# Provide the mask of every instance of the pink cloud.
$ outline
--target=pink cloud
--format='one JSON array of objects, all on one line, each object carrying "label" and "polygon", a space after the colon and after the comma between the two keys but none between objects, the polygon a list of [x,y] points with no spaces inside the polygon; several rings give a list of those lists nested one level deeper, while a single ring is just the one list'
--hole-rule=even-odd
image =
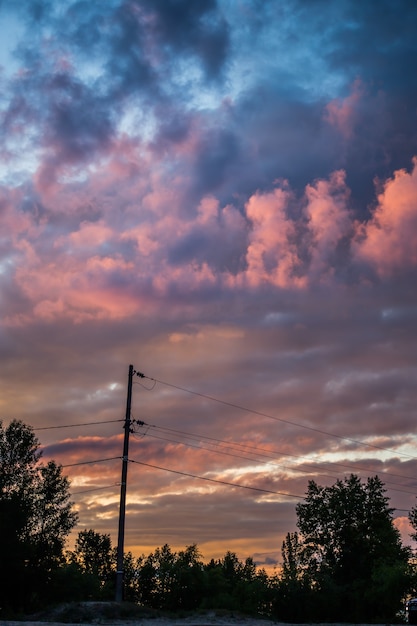
[{"label": "pink cloud", "polygon": [[[384,185],[371,219],[365,223],[354,222],[349,207],[349,192],[343,170],[334,171],[328,178],[307,185],[303,196],[296,197],[287,184],[268,192],[257,192],[248,199],[245,216],[230,203],[223,207],[214,195],[203,196],[193,212],[184,210],[182,182],[162,180],[160,170],[153,171],[148,162],[141,161],[149,173],[147,184],[138,186],[134,176],[121,187],[117,197],[119,210],[115,211],[115,191],[119,183],[111,159],[85,183],[74,183],[60,188],[58,184],[39,197],[28,212],[21,212],[22,192],[9,193],[3,202],[3,218],[14,240],[14,255],[20,258],[14,267],[16,286],[30,303],[26,311],[4,316],[9,325],[20,325],[31,319],[51,320],[61,318],[77,321],[96,319],[122,319],[156,310],[162,297],[218,289],[233,292],[249,286],[255,288],[267,285],[285,289],[305,289],[314,284],[336,280],[337,269],[350,263],[352,258],[366,267],[371,265],[382,277],[417,264],[417,158],[411,172],[399,170]],[[129,143],[125,154],[129,162],[137,152]],[[122,143],[116,161],[122,158]],[[59,216],[56,220],[49,219],[52,214]],[[58,234],[52,236],[56,224]],[[227,265],[231,257],[235,265]],[[37,211],[37,202],[44,212]]]},{"label": "pink cloud", "polygon": [[304,288],[310,283],[329,279],[333,274],[337,261],[338,249],[344,239],[349,237],[352,231],[352,218],[348,207],[349,193],[345,180],[345,173],[341,170],[332,173],[328,180],[320,180],[306,187],[304,199],[298,200],[299,205],[306,203],[299,218],[291,218],[290,213],[294,200],[288,189],[277,189],[270,193],[253,195],[247,204],[247,214],[252,226],[249,236],[249,243],[246,256],[247,264],[246,276],[247,282],[253,286],[268,282],[280,287],[289,287]]},{"label": "pink cloud", "polygon": [[333,273],[335,260],[334,256],[340,241],[350,233],[352,226],[351,217],[348,207],[349,191],[345,182],[345,173],[341,170],[332,173],[327,181],[322,180],[307,186],[306,191],[307,205],[305,209],[305,213],[308,219],[308,228],[311,238],[309,245],[309,251],[311,258],[309,272],[310,278],[319,278],[320,276]]},{"label": "pink cloud", "polygon": [[358,106],[365,94],[363,83],[358,79],[353,83],[350,95],[343,99],[338,98],[331,101],[325,108],[325,118],[328,123],[333,126],[347,139],[352,136],[357,115]]},{"label": "pink cloud", "polygon": [[394,519],[394,525],[400,533],[402,541],[405,545],[410,545],[415,542],[413,542],[410,537],[410,534],[414,532],[409,520],[408,517],[401,516]]},{"label": "pink cloud", "polygon": [[354,244],[354,252],[357,259],[374,267],[380,276],[387,276],[392,274],[396,271],[417,266],[417,159],[416,156],[413,160],[413,170],[409,173],[403,169],[395,172],[393,177],[385,182],[382,193],[378,197],[378,203],[370,220],[366,223],[357,225],[357,235]]},{"label": "pink cloud", "polygon": [[82,221],[78,230],[71,233],[67,236],[58,238],[54,244],[55,247],[60,247],[67,244],[76,252],[85,250],[90,251],[94,249],[109,240],[113,237],[113,231],[101,220],[98,222],[90,222]]},{"label": "pink cloud", "polygon": [[[24,318],[28,321],[31,316],[50,321],[59,317],[65,317],[77,322],[92,319],[116,319],[131,315],[142,306],[141,299],[128,292],[121,292],[108,281],[108,277],[114,272],[125,272],[131,270],[132,266],[121,259],[93,256],[85,262],[72,256],[68,259],[61,258],[45,264],[31,252],[25,257],[28,262],[32,257],[32,264],[21,265],[16,271],[16,281],[25,295],[33,304],[32,314],[28,310]],[[15,319],[8,319],[11,325],[23,323],[24,319],[20,316]]]},{"label": "pink cloud", "polygon": [[246,280],[250,285],[255,286],[264,283],[270,283],[280,287],[300,286],[304,285],[304,279],[296,275],[301,263],[294,240],[296,233],[295,224],[287,218],[286,211],[291,194],[287,189],[275,189],[274,191],[266,194],[257,193],[250,198],[246,206],[246,214],[252,225],[246,256],[247,265]]}]

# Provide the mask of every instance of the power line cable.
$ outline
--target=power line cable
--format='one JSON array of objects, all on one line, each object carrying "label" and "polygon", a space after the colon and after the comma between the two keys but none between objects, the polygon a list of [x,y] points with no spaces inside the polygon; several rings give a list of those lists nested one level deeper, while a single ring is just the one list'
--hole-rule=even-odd
[{"label": "power line cable", "polygon": [[48,430],[55,429],[69,428],[81,426],[86,426],[113,423],[125,421],[121,419],[116,420],[97,421],[85,423],[81,423],[62,425],[54,425],[50,426],[40,427],[33,428],[34,431]]},{"label": "power line cable", "polygon": [[[224,451],[188,443],[159,436],[152,433],[146,433],[142,436],[149,436],[159,440],[175,443],[196,449],[203,450],[232,457],[250,461],[258,464],[271,465],[285,469],[290,471],[299,472],[305,475],[309,473],[302,468],[290,467],[272,461],[268,461],[240,455]],[[407,491],[403,489],[398,489],[392,486],[389,487],[391,491],[413,495],[415,495],[415,492]],[[336,476],[332,476],[318,473],[313,467],[311,472],[325,478],[329,478],[333,480]],[[403,486],[396,483],[390,483],[386,481],[385,485],[392,485]]]},{"label": "power line cable", "polygon": [[168,472],[201,480],[222,484],[228,486],[237,487],[260,492],[297,498],[298,499],[302,499],[306,496],[301,496],[288,493],[281,492],[263,489],[226,481],[200,476],[189,473],[184,472],[163,467],[138,461],[137,460],[129,459],[129,462],[157,469]]},{"label": "power line cable", "polygon": [[71,493],[71,497],[77,495],[83,495],[83,494],[101,490],[104,490],[120,486],[117,482],[113,484],[100,487],[97,487],[80,491]]},{"label": "power line cable", "polygon": [[117,457],[111,457],[102,459],[98,459],[89,461],[85,461],[69,464],[62,465],[63,468],[72,467],[83,465],[93,464],[110,461],[113,460],[121,459],[123,457],[119,456],[115,456]]},{"label": "power line cable", "polygon": [[365,446],[398,455],[415,460],[417,460],[417,457],[373,444],[336,434],[288,420],[246,407],[205,394],[198,392],[151,377],[145,375],[141,373],[137,372],[137,374],[144,378],[187,393],[197,396],[243,411],[263,417],[301,428],[327,436],[332,437],[362,446]]},{"label": "power line cable", "polygon": [[[314,472],[316,466],[323,467],[331,471],[337,472],[327,466],[331,465],[357,471],[358,470],[369,473],[384,473],[385,475],[407,480],[415,480],[415,476],[407,476],[385,471],[384,469],[378,470],[360,466],[354,466],[337,462],[327,463],[321,463],[299,455],[295,455],[276,450],[270,450],[244,443],[234,442],[230,442],[209,436],[196,434],[185,431],[181,431],[167,427],[151,424],[147,424],[143,422],[143,426],[159,430],[171,432],[177,436],[184,435],[185,437],[200,441],[206,439],[212,445],[224,444],[232,449],[233,447],[247,449],[255,452],[267,458],[275,458],[271,455],[281,455],[315,463],[315,466],[311,466]],[[388,483],[398,485],[400,483]],[[299,471],[296,467],[294,471]],[[269,454],[262,454],[266,452]]]}]

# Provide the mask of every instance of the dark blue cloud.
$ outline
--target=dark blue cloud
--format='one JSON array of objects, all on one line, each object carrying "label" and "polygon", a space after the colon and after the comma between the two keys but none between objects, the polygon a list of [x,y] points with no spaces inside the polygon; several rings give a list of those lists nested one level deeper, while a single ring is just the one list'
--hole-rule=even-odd
[{"label": "dark blue cloud", "polygon": [[[345,167],[356,206],[367,206],[372,198],[374,176],[384,178],[392,171],[410,161],[416,146],[415,103],[417,98],[416,43],[413,38],[417,9],[408,2],[363,3],[358,6],[346,1],[333,6],[326,2],[263,3],[247,1],[232,11],[228,5],[210,0],[191,2],[184,0],[136,0],[132,2],[113,1],[100,6],[79,0],[62,7],[46,2],[27,3],[16,8],[11,2],[2,5],[25,16],[30,34],[19,46],[19,55],[28,72],[10,85],[10,102],[3,119],[3,129],[11,128],[17,121],[24,125],[37,117],[44,120],[44,138],[55,145],[57,159],[83,162],[110,144],[118,123],[127,109],[137,108],[156,119],[154,145],[165,151],[188,138],[191,106],[181,69],[183,73],[188,61],[201,63],[206,79],[222,79],[242,44],[270,63],[268,75],[251,76],[236,97],[230,115],[211,113],[210,131],[201,140],[194,168],[193,195],[217,191],[226,198],[266,187],[274,178],[287,178],[301,190],[309,180],[326,175],[330,168]],[[324,108],[330,97],[308,89],[303,66],[283,68],[284,57],[296,51],[303,59],[303,46],[322,69],[332,72],[339,83],[338,96],[347,96],[355,78],[364,81],[364,95],[360,116],[350,139],[339,136],[323,122]],[[73,64],[66,71],[58,70],[52,64],[62,56]],[[271,47],[274,31],[276,40],[283,42],[281,57],[273,58],[279,48]],[[205,86],[200,78],[189,79],[193,91]],[[52,29],[55,36],[47,41],[47,34]],[[310,84],[322,79],[311,75]],[[237,31],[232,44],[231,31]],[[241,23],[230,22],[238,16]]]},{"label": "dark blue cloud", "polygon": [[66,74],[54,74],[46,84],[49,94],[50,113],[45,122],[47,142],[57,145],[57,151],[62,154],[62,157],[71,161],[81,161],[92,156],[99,150],[105,148],[114,133],[113,112],[109,110],[90,88]]},{"label": "dark blue cloud", "polygon": [[206,132],[201,138],[195,155],[194,174],[195,185],[201,194],[213,193],[221,190],[221,187],[225,184],[231,169],[236,160],[240,158],[239,149],[239,141],[236,133],[226,128],[218,128],[214,127]]},{"label": "dark blue cloud", "polygon": [[214,78],[221,72],[229,51],[229,27],[220,10],[220,6],[216,0],[201,0],[197,2],[191,2],[187,0],[135,0],[135,4],[140,8],[145,7],[154,19],[151,27],[162,47],[167,46],[175,53],[188,53],[200,58],[208,78]]},{"label": "dark blue cloud", "polygon": [[170,265],[178,266],[196,263],[201,264],[205,263],[216,272],[229,272],[233,274],[242,269],[246,241],[242,233],[238,233],[233,237],[228,235],[226,229],[220,229],[214,233],[209,232],[207,228],[201,227],[193,230],[193,232],[181,238],[173,243],[168,253],[168,258]]}]

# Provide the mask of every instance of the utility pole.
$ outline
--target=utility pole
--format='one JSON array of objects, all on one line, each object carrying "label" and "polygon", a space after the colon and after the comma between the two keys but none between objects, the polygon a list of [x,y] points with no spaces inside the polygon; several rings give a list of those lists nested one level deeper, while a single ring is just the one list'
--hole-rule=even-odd
[{"label": "utility pole", "polygon": [[128,466],[128,458],[129,438],[131,427],[131,410],[132,388],[132,383],[134,371],[133,365],[129,365],[128,383],[127,394],[126,412],[124,428],[125,430],[122,463],[120,498],[119,519],[118,535],[117,556],[116,587],[115,602],[123,602],[124,552],[125,509],[126,505],[127,472]]}]

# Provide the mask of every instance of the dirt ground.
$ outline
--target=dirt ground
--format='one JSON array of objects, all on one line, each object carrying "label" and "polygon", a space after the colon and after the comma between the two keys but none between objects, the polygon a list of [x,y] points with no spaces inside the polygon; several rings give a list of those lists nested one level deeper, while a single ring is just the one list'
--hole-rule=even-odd
[{"label": "dirt ground", "polygon": [[[99,620],[91,622],[65,622],[21,621],[0,621],[0,626],[39,626],[43,623],[47,626],[90,626],[99,624],[107,626],[279,626],[278,623],[268,620],[245,618],[226,618],[212,617],[209,615],[181,618],[136,618],[124,620],[116,619]],[[297,626],[303,626],[298,623]],[[327,623],[326,626],[332,626]]]},{"label": "dirt ground", "polygon": [[[128,603],[117,604],[115,603],[87,602],[85,603],[71,603],[67,605],[63,605],[49,612],[30,617],[27,621],[5,620],[0,620],[0,626],[46,626],[187,626],[350,626],[346,624],[338,623],[314,624],[298,624],[294,625],[258,618],[253,618],[232,613],[209,611],[205,613],[200,613],[184,617],[166,617],[159,614],[150,612]],[[365,624],[356,624],[351,626],[372,626]],[[387,623],[379,626],[389,626]]]},{"label": "dirt ground", "polygon": [[[107,626],[348,626],[350,625],[338,623],[332,624],[327,623],[322,625],[318,624],[301,624],[291,625],[287,623],[274,622],[269,620],[246,618],[221,618],[208,616],[203,616],[171,619],[165,618],[150,618],[122,620],[110,620],[93,622],[93,624],[104,624]],[[35,621],[0,621],[0,626],[40,626],[40,624],[46,622]],[[81,626],[91,626],[92,622],[76,622],[72,623],[66,622],[47,622],[47,626]],[[379,625],[356,624],[350,626],[377,626]],[[386,624],[382,626],[390,626]]]}]

